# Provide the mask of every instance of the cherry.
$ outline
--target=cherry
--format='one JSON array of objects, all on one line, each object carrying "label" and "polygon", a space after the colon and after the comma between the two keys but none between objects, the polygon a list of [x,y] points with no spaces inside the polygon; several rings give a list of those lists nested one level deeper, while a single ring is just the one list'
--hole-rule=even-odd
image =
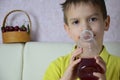
[{"label": "cherry", "polygon": [[14,31],[14,27],[12,26],[10,26],[9,30],[12,31]]},{"label": "cherry", "polygon": [[[5,26],[5,27],[1,27],[2,32],[8,32],[8,31],[19,31],[20,30],[20,31],[27,31],[27,28],[25,27],[25,25],[23,25],[20,27],[16,25],[14,28],[13,26]],[[27,27],[29,27],[27,26]]]},{"label": "cherry", "polygon": [[19,29],[19,26],[15,26],[14,29],[14,31],[19,31],[20,27]]},{"label": "cherry", "polygon": [[5,29],[6,31],[10,31],[10,26],[6,26]]}]

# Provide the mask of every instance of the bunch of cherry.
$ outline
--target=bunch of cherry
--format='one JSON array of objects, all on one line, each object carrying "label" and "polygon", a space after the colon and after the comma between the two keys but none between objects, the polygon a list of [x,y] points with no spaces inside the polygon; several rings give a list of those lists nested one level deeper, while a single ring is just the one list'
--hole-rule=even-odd
[{"label": "bunch of cherry", "polygon": [[[28,31],[26,27],[25,26],[25,25],[20,26],[22,27],[18,26],[13,27],[15,26],[9,26],[1,27],[2,33],[6,32],[15,31]],[[29,30],[29,26],[27,26],[28,28]]]}]

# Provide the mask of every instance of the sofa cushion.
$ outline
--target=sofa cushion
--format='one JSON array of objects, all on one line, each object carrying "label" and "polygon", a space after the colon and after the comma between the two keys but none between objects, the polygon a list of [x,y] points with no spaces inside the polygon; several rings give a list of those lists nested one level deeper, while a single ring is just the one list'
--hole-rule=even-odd
[{"label": "sofa cushion", "polygon": [[55,59],[59,56],[63,55],[70,52],[68,51],[71,51],[72,45],[73,44],[66,44],[68,43],[63,44],[59,43],[47,43],[33,42],[29,42],[25,45],[24,56],[24,61],[23,76],[23,80],[42,80],[42,77],[46,69],[51,61]]},{"label": "sofa cushion", "polygon": [[22,58],[23,48],[23,44],[0,44],[0,80],[21,80],[22,72]]}]

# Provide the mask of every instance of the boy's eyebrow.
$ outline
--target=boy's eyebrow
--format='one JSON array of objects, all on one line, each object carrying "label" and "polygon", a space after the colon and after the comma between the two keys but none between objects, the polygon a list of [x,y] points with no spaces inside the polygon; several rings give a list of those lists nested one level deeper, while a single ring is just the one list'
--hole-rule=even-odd
[{"label": "boy's eyebrow", "polygon": [[93,13],[95,14],[91,14],[90,16],[99,16],[99,13]]},{"label": "boy's eyebrow", "polygon": [[79,19],[77,18],[70,18],[70,21],[73,21]]},{"label": "boy's eyebrow", "polygon": [[[95,16],[99,16],[99,13],[95,13],[90,15],[87,17]],[[77,18],[71,18],[68,20],[72,21],[80,19],[76,17]]]}]

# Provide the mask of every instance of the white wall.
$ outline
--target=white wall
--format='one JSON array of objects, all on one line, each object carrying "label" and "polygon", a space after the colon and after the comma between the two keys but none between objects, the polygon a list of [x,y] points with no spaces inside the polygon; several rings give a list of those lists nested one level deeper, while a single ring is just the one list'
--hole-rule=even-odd
[{"label": "white wall", "polygon": [[[64,30],[63,23],[63,17],[62,10],[60,4],[65,0],[0,0],[0,26],[2,26],[3,20],[6,14],[10,11],[16,9],[20,9],[25,11],[30,15],[32,22],[32,29],[31,34],[33,42],[34,41],[55,42],[72,42],[69,38]],[[104,41],[120,41],[120,35],[119,37],[120,31],[120,8],[119,10],[120,4],[120,0],[106,0],[107,10],[108,8],[108,13],[111,17],[111,21],[110,28],[108,32],[106,32]],[[19,24],[23,22],[24,24],[24,20],[22,18],[21,21],[19,21],[13,22]],[[2,43],[2,36],[0,31],[0,43]],[[9,18],[7,24],[10,22]]]}]

